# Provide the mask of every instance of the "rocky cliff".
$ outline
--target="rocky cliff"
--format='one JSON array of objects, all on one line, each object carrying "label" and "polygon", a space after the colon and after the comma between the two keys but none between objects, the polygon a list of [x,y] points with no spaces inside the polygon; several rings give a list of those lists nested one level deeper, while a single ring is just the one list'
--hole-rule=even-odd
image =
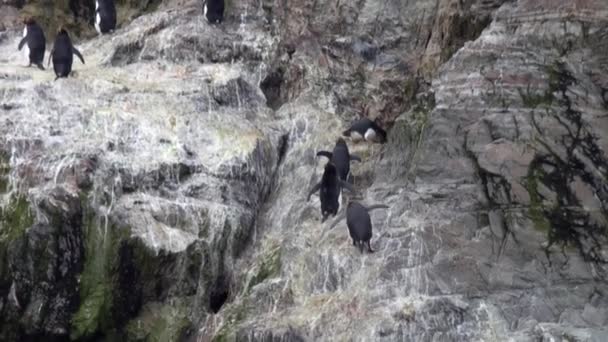
[{"label": "rocky cliff", "polygon": [[[95,37],[86,19],[72,16],[68,2],[2,1],[0,38],[0,340],[261,341],[554,341],[608,341],[608,240],[608,3],[604,0],[492,0],[228,1],[225,23],[216,27],[203,20],[200,1],[119,2],[119,28],[114,34]],[[386,203],[391,209],[372,211],[374,254],[362,254],[352,246],[343,220],[330,230],[331,220],[321,224],[318,196],[306,201],[308,190],[319,180],[325,161],[314,157],[318,150],[329,149],[352,120],[364,116],[377,119],[390,133],[386,144],[348,143],[364,161],[351,166],[358,194],[345,196],[368,204]],[[48,31],[66,21],[87,64],[75,60],[74,77],[55,81],[52,72],[29,68],[17,46],[21,33],[17,15],[44,13],[45,7],[62,14],[42,20]]]}]

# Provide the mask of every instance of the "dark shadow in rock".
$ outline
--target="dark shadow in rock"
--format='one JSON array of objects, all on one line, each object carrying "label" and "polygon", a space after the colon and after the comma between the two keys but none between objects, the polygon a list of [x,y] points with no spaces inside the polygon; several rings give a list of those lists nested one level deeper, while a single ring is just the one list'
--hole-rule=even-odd
[{"label": "dark shadow in rock", "polygon": [[144,46],[143,42],[138,40],[139,41],[132,42],[125,44],[118,44],[110,60],[110,64],[113,66],[122,66],[131,64],[136,62],[139,58],[139,56]]},{"label": "dark shadow in rock", "polygon": [[282,68],[278,68],[270,73],[265,78],[261,83],[260,86],[266,98],[266,102],[267,106],[274,110],[279,109],[285,102],[284,96],[282,96],[282,87],[284,83],[284,71]]},{"label": "dark shadow in rock", "polygon": [[239,77],[239,78],[230,80],[225,84],[214,87],[211,92],[213,98],[218,105],[239,108],[253,108],[258,106],[263,101],[258,92],[253,86],[243,79]]},{"label": "dark shadow in rock", "polygon": [[229,282],[226,276],[220,274],[216,279],[209,292],[209,303],[208,307],[210,311],[214,313],[218,313],[224,304],[227,300],[229,296]]}]

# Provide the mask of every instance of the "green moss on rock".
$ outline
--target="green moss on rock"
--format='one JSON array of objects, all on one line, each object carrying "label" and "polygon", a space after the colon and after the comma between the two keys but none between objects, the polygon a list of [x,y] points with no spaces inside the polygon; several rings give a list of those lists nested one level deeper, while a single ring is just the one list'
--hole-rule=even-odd
[{"label": "green moss on rock", "polygon": [[12,242],[24,235],[27,229],[33,225],[34,221],[34,216],[30,209],[30,205],[27,199],[24,195],[14,195],[9,198],[8,203],[0,207],[0,284],[6,276],[8,269],[6,253],[8,248]]},{"label": "green moss on rock", "polygon": [[27,199],[24,195],[17,195],[11,197],[8,203],[4,207],[0,207],[0,242],[6,241],[7,242],[13,241],[19,237],[22,236],[26,229],[32,225],[34,221],[34,217],[31,212],[29,203]]},{"label": "green moss on rock", "polygon": [[85,215],[84,227],[85,245],[85,263],[83,271],[80,277],[80,293],[81,303],[71,322],[72,328],[70,336],[73,340],[90,337],[98,332],[108,331],[113,328],[114,323],[111,314],[116,274],[113,270],[117,261],[118,249],[122,240],[128,233],[129,229],[116,227],[109,224],[105,224],[104,219],[99,219],[93,215]]},{"label": "green moss on rock", "polygon": [[0,194],[8,192],[9,184],[10,162],[8,155],[2,151],[0,151]]},{"label": "green moss on rock", "polygon": [[518,89],[520,96],[525,107],[532,108],[536,108],[543,105],[548,106],[553,103],[554,97],[552,91],[548,90],[541,94],[531,93],[529,85],[525,92],[520,89]]},{"label": "green moss on rock", "polygon": [[151,303],[143,307],[139,316],[128,323],[126,329],[128,340],[135,341],[160,342],[165,342],[180,341],[187,331],[192,325],[187,316],[187,303],[185,299],[173,299],[170,304],[156,303]]},{"label": "green moss on rock", "polygon": [[219,342],[236,341],[236,336],[237,328],[238,324],[242,322],[245,318],[247,316],[247,312],[249,308],[249,303],[245,297],[239,302],[234,303],[229,307],[227,307],[224,316],[224,323],[212,339],[213,342]]},{"label": "green moss on rock", "polygon": [[535,228],[540,231],[545,233],[549,233],[551,226],[550,222],[545,215],[541,197],[538,191],[538,183],[540,180],[542,171],[538,169],[531,169],[525,181],[525,185],[530,197],[530,205],[528,210],[528,214],[533,223]]},{"label": "green moss on rock", "polygon": [[252,278],[248,281],[247,292],[248,292],[256,285],[271,277],[276,275],[280,272],[281,264],[281,251],[280,246],[275,246],[262,255],[261,259],[258,265],[253,269],[254,274]]}]

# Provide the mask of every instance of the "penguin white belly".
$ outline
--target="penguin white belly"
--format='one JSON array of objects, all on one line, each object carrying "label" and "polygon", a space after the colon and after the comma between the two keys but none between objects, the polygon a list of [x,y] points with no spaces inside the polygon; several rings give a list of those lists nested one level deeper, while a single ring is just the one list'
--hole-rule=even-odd
[{"label": "penguin white belly", "polygon": [[95,26],[96,31],[100,34],[102,33],[100,28],[100,24],[101,20],[100,15],[99,13],[96,13]]},{"label": "penguin white belly", "polygon": [[208,8],[207,10],[207,3],[205,2],[203,6],[203,12],[205,20],[209,21],[208,20],[207,15]]},{"label": "penguin white belly", "polygon": [[97,1],[95,1],[95,10],[97,11],[99,8],[99,2]]},{"label": "penguin white belly", "polygon": [[374,130],[371,128],[370,128],[366,131],[365,136],[365,140],[368,141],[373,141],[375,140],[377,135],[376,134],[375,130]]},{"label": "penguin white belly", "polygon": [[355,131],[351,131],[350,138],[351,136],[351,140],[353,140],[355,142],[361,141],[363,138],[363,137],[359,132]]},{"label": "penguin white belly", "polygon": [[[29,63],[29,57],[30,53],[29,44],[26,42],[23,47],[23,54],[27,62]],[[26,37],[27,35],[27,26],[26,26],[23,31],[23,37]]]},{"label": "penguin white belly", "polygon": [[23,48],[23,51],[24,57],[28,63],[30,62],[29,57],[30,59],[30,50],[28,44],[26,43]]}]

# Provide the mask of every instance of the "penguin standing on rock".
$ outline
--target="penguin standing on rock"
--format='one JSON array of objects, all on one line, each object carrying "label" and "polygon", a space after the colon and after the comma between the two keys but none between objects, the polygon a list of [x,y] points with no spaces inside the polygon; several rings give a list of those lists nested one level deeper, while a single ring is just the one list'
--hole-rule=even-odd
[{"label": "penguin standing on rock", "polygon": [[372,142],[377,141],[381,143],[385,143],[387,138],[386,132],[378,125],[373,121],[372,121],[367,118],[363,118],[356,121],[351,125],[351,127],[343,132],[343,136],[351,137],[352,140],[356,142],[363,140]]},{"label": "penguin standing on rock", "polygon": [[223,21],[224,11],[224,0],[203,0],[203,13],[205,17],[208,22],[214,24],[218,24]]},{"label": "penguin standing on rock", "polygon": [[18,50],[24,49],[24,53],[29,62],[28,68],[32,64],[36,65],[39,69],[44,70],[43,64],[46,45],[46,39],[42,29],[31,16],[24,20],[25,27],[23,33],[23,37],[18,46]]},{"label": "penguin standing on rock", "polygon": [[[363,253],[364,247],[367,246],[367,251],[371,253],[375,252],[371,248],[370,243],[372,236],[372,228],[371,219],[369,213],[372,210],[382,208],[390,208],[383,204],[378,204],[366,207],[359,203],[351,200],[348,205],[346,211],[346,221],[350,236],[353,242],[353,245],[359,247],[361,253]],[[330,227],[331,230],[344,216],[343,212],[334,222]]]},{"label": "penguin standing on rock", "polygon": [[113,31],[116,27],[116,9],[115,5],[114,0],[95,0],[95,25],[96,31],[100,34],[104,34]]},{"label": "penguin standing on rock", "polygon": [[68,77],[72,70],[73,58],[74,53],[85,65],[85,62],[81,54],[73,45],[67,31],[63,26],[59,30],[55,39],[54,45],[49,57],[49,65],[52,58],[54,70],[56,75],[56,79],[64,77]]}]

